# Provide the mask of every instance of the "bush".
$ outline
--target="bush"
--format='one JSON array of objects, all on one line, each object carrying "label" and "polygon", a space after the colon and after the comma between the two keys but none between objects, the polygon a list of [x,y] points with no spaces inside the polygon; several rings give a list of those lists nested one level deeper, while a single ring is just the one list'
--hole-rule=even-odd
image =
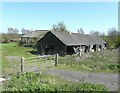
[{"label": "bush", "polygon": [[9,43],[11,41],[7,39],[5,39],[1,42],[4,43]]},{"label": "bush", "polygon": [[18,41],[17,44],[18,46],[22,46],[22,45],[21,41]]}]

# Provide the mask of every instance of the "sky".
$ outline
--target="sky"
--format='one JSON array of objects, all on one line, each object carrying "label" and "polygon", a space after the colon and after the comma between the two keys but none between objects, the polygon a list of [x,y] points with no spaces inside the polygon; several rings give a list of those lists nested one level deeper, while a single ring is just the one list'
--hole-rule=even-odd
[{"label": "sky", "polygon": [[76,31],[80,28],[82,28],[85,33],[87,34],[91,32],[92,31],[98,31],[102,33],[103,32],[107,33],[108,29],[114,27],[118,29],[118,2],[3,2],[2,5],[2,28],[0,31],[6,33],[9,27],[16,28],[21,32],[22,27],[23,28],[31,30],[50,30],[54,24],[58,24],[56,23],[63,21],[67,28],[70,32],[78,32]]}]

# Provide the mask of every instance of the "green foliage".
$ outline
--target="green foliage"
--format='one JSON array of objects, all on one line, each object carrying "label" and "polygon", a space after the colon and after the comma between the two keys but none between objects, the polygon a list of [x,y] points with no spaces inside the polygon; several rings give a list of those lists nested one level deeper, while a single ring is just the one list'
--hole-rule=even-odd
[{"label": "green foliage", "polygon": [[115,43],[115,47],[117,48],[120,47],[120,34],[118,34],[118,37]]},{"label": "green foliage", "polygon": [[60,91],[107,91],[108,89],[102,85],[98,84],[93,84],[85,82],[86,83],[76,83],[68,81],[65,81],[61,79],[54,76],[50,76],[38,73],[32,72],[27,73],[29,72],[25,73],[21,73],[20,75],[20,73],[15,75],[9,80],[4,82],[3,84],[4,86],[4,90],[7,91],[5,90],[10,91],[21,91],[36,92],[51,91],[57,91],[55,92]]},{"label": "green foliage", "polygon": [[106,36],[102,36],[102,39],[108,43],[109,45],[109,47],[110,49],[117,48],[120,46],[120,35],[118,35],[114,37],[114,40],[112,37]]},{"label": "green foliage", "polygon": [[[59,64],[56,68],[66,69],[75,70],[81,70],[99,72],[99,71],[104,72],[111,72],[116,73],[120,72],[120,65],[118,63],[118,50],[104,50],[102,51],[96,52],[84,54],[82,57],[82,58],[75,57],[71,56],[61,57],[59,59]],[[89,57],[86,57],[87,56]]]},{"label": "green foliage", "polygon": [[52,30],[53,31],[66,32],[67,32],[67,30],[65,24],[62,22],[58,22],[58,24],[57,25],[53,25]]},{"label": "green foliage", "polygon": [[33,39],[32,43],[33,41],[32,45],[32,48],[37,49],[37,40],[39,39]]},{"label": "green foliage", "polygon": [[10,36],[6,34],[2,34],[2,38],[0,39],[2,39],[2,43],[9,43],[10,41]]},{"label": "green foliage", "polygon": [[107,36],[101,36],[102,39],[107,42],[109,46],[107,47],[110,48],[114,48],[115,45],[114,44],[113,40]]},{"label": "green foliage", "polygon": [[17,44],[18,46],[22,46],[21,41],[18,41]]},{"label": "green foliage", "polygon": [[108,32],[108,36],[101,36],[103,39],[104,40],[109,44],[109,48],[113,48],[111,49],[116,48],[120,47],[120,34],[117,30],[116,28],[110,28]]},{"label": "green foliage", "polygon": [[2,43],[9,43],[10,41],[13,42],[14,41],[15,42],[19,41],[20,35],[19,35],[15,33],[8,33],[10,34],[6,33],[8,34],[4,33],[0,35],[2,35],[2,37],[0,41],[2,41]]}]

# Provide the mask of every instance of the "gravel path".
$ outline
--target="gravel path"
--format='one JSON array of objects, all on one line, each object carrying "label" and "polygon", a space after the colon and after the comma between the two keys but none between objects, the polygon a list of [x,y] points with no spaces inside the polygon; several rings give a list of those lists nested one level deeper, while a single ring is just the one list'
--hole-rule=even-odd
[{"label": "gravel path", "polygon": [[99,73],[87,72],[73,71],[64,70],[52,68],[52,69],[47,70],[43,73],[51,75],[56,75],[60,77],[61,78],[65,79],[69,81],[82,82],[88,82],[96,84],[102,84],[106,86],[110,91],[118,91],[118,74],[108,73]]}]

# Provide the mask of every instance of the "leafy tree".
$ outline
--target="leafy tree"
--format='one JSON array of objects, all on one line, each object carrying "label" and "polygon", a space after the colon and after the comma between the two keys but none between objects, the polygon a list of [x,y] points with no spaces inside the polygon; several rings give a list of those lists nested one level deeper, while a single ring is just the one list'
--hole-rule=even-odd
[{"label": "leafy tree", "polygon": [[114,48],[115,47],[119,47],[120,45],[120,35],[116,28],[112,27],[114,28],[110,28],[108,32],[108,36],[113,42],[112,47]]},{"label": "leafy tree", "polygon": [[4,33],[2,33],[2,43],[9,43],[10,41],[10,36],[8,34]]},{"label": "leafy tree", "polygon": [[57,25],[53,25],[52,30],[53,31],[66,32],[67,32],[67,29],[64,23],[62,22],[58,22],[58,24]]},{"label": "leafy tree", "polygon": [[110,28],[108,31],[107,36],[101,36],[103,39],[104,40],[109,44],[109,48],[116,48],[120,47],[120,34],[117,29],[113,27],[114,28]]},{"label": "leafy tree", "polygon": [[93,35],[100,36],[100,32],[98,31],[92,31],[91,30],[90,35]]},{"label": "leafy tree", "polygon": [[115,38],[118,38],[118,32],[116,28],[110,28],[108,32],[108,36],[114,40],[114,41],[118,39]]}]

